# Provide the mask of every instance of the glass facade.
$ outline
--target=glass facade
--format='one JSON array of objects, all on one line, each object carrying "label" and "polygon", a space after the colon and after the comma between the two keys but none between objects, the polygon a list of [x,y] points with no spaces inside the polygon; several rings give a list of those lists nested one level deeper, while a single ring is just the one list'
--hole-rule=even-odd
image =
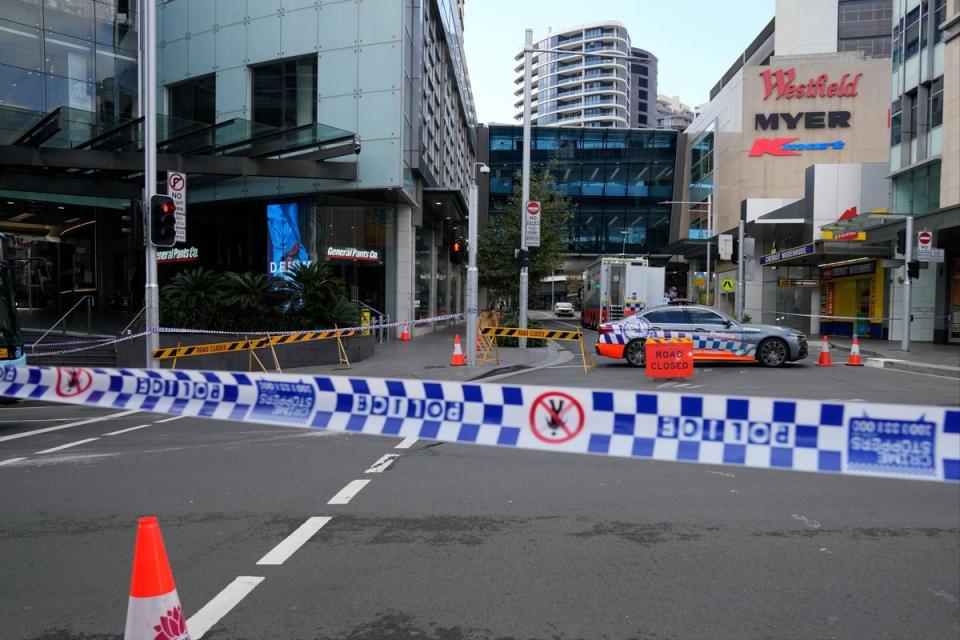
[{"label": "glass facade", "polygon": [[[668,244],[670,221],[670,205],[661,203],[672,199],[674,168],[676,156],[676,133],[668,131],[533,127],[531,137],[531,166],[534,171],[550,170],[553,186],[569,200],[572,214],[568,234],[568,254],[631,253],[635,254],[658,253]],[[522,126],[490,126],[490,192],[489,215],[520,214],[506,209],[522,164]]]},{"label": "glass facade", "polygon": [[706,239],[710,236],[708,201],[713,191],[715,146],[714,139],[714,125],[711,125],[696,138],[691,146],[691,175],[689,187],[691,202],[698,203],[689,206],[689,230],[688,237],[692,239]]},{"label": "glass facade", "polygon": [[0,16],[0,108],[45,112],[64,107],[97,113],[106,121],[135,117],[137,98],[137,0],[3,0]]}]

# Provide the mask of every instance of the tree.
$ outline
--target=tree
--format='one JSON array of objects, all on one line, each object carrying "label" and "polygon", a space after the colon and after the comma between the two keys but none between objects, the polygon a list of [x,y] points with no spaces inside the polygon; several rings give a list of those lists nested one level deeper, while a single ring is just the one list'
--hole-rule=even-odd
[{"label": "tree", "polygon": [[[515,250],[521,247],[521,178],[518,172],[514,177],[514,190],[504,213],[491,215],[479,240],[478,254],[479,282],[490,290],[493,299],[504,299],[517,300],[519,292],[519,267],[515,258]],[[530,248],[529,275],[530,288],[534,291],[542,279],[552,275],[562,262],[568,243],[568,223],[571,217],[569,201],[556,190],[556,180],[548,168],[541,173],[531,172],[530,181],[530,199],[541,202],[540,247]]]}]

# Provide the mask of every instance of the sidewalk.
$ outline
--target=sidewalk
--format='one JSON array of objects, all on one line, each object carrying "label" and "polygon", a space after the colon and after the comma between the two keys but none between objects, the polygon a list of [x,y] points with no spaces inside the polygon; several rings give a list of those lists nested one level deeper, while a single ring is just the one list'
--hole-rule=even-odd
[{"label": "sidewalk", "polygon": [[510,371],[548,365],[559,359],[560,351],[553,342],[548,342],[548,347],[522,350],[517,348],[500,348],[500,364],[479,365],[479,357],[477,367],[450,366],[455,334],[461,335],[461,346],[466,354],[466,345],[464,341],[465,328],[462,324],[429,334],[418,336],[407,342],[396,339],[376,345],[374,355],[368,359],[354,363],[348,368],[342,365],[324,365],[291,369],[285,369],[284,373],[305,373],[346,376],[392,378],[412,378],[445,381],[465,381],[492,376]]},{"label": "sidewalk", "polygon": [[[911,342],[909,352],[900,351],[900,341],[860,339],[860,353],[866,366],[895,369],[904,371],[952,377],[960,379],[960,344],[935,344],[924,342]],[[831,336],[829,340],[831,347],[840,351],[849,352],[852,344],[852,339],[847,337]],[[810,342],[811,355],[815,356],[819,355],[820,341]]]}]

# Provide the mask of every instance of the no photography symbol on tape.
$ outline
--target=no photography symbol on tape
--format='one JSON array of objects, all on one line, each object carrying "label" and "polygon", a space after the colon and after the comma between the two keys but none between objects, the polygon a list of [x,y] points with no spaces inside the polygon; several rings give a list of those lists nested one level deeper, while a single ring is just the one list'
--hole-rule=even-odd
[{"label": "no photography symbol on tape", "polygon": [[537,397],[532,406],[530,416],[530,425],[534,434],[539,440],[551,444],[557,444],[569,441],[576,437],[584,427],[585,415],[582,405],[574,398],[567,394],[559,392],[547,392]]}]

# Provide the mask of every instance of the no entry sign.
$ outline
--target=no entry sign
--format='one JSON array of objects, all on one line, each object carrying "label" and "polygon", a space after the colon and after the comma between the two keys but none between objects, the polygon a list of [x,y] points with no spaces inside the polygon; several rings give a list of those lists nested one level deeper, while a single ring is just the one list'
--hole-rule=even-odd
[{"label": "no entry sign", "polygon": [[540,219],[541,205],[539,201],[527,201],[525,208],[526,212],[524,230],[526,247],[540,247]]},{"label": "no entry sign", "polygon": [[654,378],[685,378],[692,377],[694,373],[693,345],[691,340],[671,342],[657,342],[653,340],[647,340],[645,347],[646,351],[645,355],[646,371],[647,376]]},{"label": "no entry sign", "polygon": [[584,426],[585,414],[583,407],[574,397],[562,392],[546,392],[537,397],[532,406],[530,414],[530,426],[535,437],[544,442],[552,444],[559,444],[573,439],[581,432]]}]

